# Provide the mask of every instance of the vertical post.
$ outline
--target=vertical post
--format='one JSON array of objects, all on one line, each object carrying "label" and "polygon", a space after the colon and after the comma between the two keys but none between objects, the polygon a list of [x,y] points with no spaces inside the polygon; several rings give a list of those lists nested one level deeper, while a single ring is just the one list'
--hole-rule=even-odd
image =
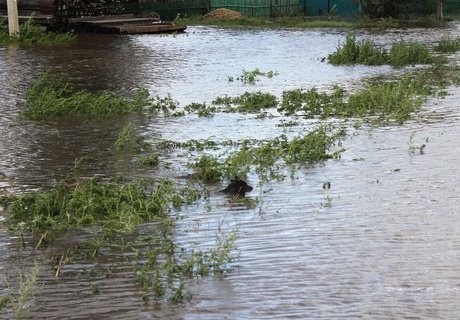
[{"label": "vertical post", "polygon": [[438,20],[442,20],[443,18],[443,0],[437,0],[437,16]]},{"label": "vertical post", "polygon": [[17,0],[7,0],[8,21],[9,31],[10,36],[14,36],[19,37],[19,22],[18,13]]}]

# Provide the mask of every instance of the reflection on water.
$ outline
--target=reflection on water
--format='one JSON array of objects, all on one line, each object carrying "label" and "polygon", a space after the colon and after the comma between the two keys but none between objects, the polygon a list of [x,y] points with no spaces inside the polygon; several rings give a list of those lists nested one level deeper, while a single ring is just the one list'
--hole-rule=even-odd
[{"label": "reflection on water", "polygon": [[[194,298],[183,306],[166,303],[143,304],[130,270],[121,266],[109,278],[98,273],[82,276],[79,271],[108,267],[121,259],[118,252],[107,254],[107,261],[88,261],[68,265],[59,279],[53,278],[47,259],[54,253],[21,248],[19,240],[0,235],[0,282],[6,290],[6,283],[15,283],[16,266],[31,267],[35,261],[41,265],[35,303],[30,318],[119,319],[219,319],[314,318],[335,319],[352,318],[391,319],[397,318],[454,319],[460,317],[460,244],[458,211],[460,188],[456,181],[460,165],[458,111],[460,92],[453,89],[446,99],[428,101],[418,120],[401,127],[350,129],[344,145],[347,149],[341,159],[302,169],[295,177],[258,186],[256,177],[250,177],[254,190],[249,197],[260,197],[259,206],[253,210],[229,206],[221,195],[211,195],[212,209],[208,210],[201,205],[188,208],[175,227],[174,236],[183,244],[212,244],[218,226],[227,231],[238,226],[238,258],[236,268],[222,279],[212,277],[195,280],[188,284]],[[209,101],[224,94],[237,95],[245,91],[263,90],[279,95],[285,90],[294,88],[327,87],[334,83],[349,85],[365,77],[394,72],[390,67],[333,67],[322,61],[344,37],[344,32],[317,30],[264,30],[238,31],[204,27],[190,27],[185,34],[161,36],[146,35],[130,36],[82,35],[76,44],[56,48],[0,47],[0,128],[3,134],[0,140],[0,187],[4,192],[45,187],[73,172],[74,159],[91,152],[97,160],[84,174],[150,176],[161,175],[180,176],[186,160],[174,151],[161,157],[172,163],[171,168],[162,172],[138,172],[115,155],[112,147],[120,129],[130,120],[147,139],[163,138],[178,141],[209,138],[217,140],[253,138],[266,139],[285,133],[292,134],[316,125],[307,121],[296,127],[285,129],[277,126],[280,120],[276,118],[261,120],[249,115],[222,114],[209,118],[188,117],[175,119],[134,117],[103,121],[97,123],[71,120],[36,123],[14,121],[24,105],[24,91],[40,71],[51,68],[67,76],[80,87],[90,89],[111,89],[128,95],[138,86],[146,87],[154,95],[166,96],[169,92],[184,107],[187,103]],[[387,45],[400,37],[433,42],[446,34],[447,30],[396,30],[385,34],[357,34]],[[263,78],[253,86],[227,80],[256,68],[280,73],[271,79]],[[91,294],[90,284],[98,284],[99,295]],[[424,155],[411,148],[426,144]],[[321,188],[325,181],[331,181],[331,190]],[[140,233],[150,234],[148,225]]]}]

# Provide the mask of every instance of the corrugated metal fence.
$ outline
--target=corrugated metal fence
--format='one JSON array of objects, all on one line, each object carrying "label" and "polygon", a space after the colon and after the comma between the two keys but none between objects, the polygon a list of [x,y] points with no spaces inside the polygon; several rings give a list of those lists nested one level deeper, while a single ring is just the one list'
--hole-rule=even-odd
[{"label": "corrugated metal fence", "polygon": [[[358,1],[354,0],[138,0],[140,1],[133,0],[125,4],[126,11],[135,13],[153,11],[158,12],[163,19],[174,19],[179,13],[183,16],[203,15],[215,9],[221,8],[225,8],[240,12],[245,16],[275,16],[306,15],[311,16],[331,14],[346,17],[356,15],[359,11]],[[436,0],[427,0],[415,6],[413,12],[417,14],[436,14]],[[451,15],[460,15],[460,0],[444,0],[444,13],[446,16]]]}]

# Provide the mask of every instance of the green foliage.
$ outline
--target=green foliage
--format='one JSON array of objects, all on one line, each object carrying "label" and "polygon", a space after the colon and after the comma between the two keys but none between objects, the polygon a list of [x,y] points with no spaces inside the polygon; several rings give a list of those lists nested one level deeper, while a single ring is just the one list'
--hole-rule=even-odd
[{"label": "green foliage", "polygon": [[397,81],[372,81],[366,84],[362,90],[352,94],[346,95],[343,89],[335,87],[332,93],[319,92],[315,89],[311,89],[307,91],[299,89],[284,92],[282,101],[278,111],[286,115],[301,114],[308,118],[318,117],[323,119],[331,117],[339,117],[343,118],[358,117],[362,118],[366,117],[383,122],[394,120],[399,123],[403,123],[409,119],[412,113],[418,110],[423,101],[437,90],[436,86],[428,81],[426,75],[422,74],[415,76],[407,76]]},{"label": "green foliage", "polygon": [[388,63],[393,66],[397,67],[401,67],[406,65],[423,64],[429,64],[434,62],[435,60],[432,54],[429,50],[424,44],[412,42],[411,43],[401,40],[402,41],[395,42],[390,50],[388,59]]},{"label": "green foliage", "polygon": [[345,91],[339,87],[335,87],[333,93],[329,94],[324,92],[320,92],[315,88],[306,91],[301,89],[296,89],[283,92],[281,105],[279,106],[278,111],[286,115],[291,115],[301,110],[305,115],[306,117],[310,118],[318,115],[321,116],[326,116],[325,111],[329,108],[336,109],[343,104]]},{"label": "green foliage", "polygon": [[[143,150],[150,150],[151,146],[145,142],[143,137],[135,133],[133,128],[132,123],[127,124],[120,133],[115,143],[115,150],[120,151],[125,151],[140,152]],[[146,160],[148,159],[143,159]]]},{"label": "green foliage", "polygon": [[169,115],[177,109],[178,103],[177,101],[173,100],[171,96],[167,94],[167,96],[162,98],[158,96],[157,95],[155,99],[151,99],[150,98],[149,103],[145,104],[145,110],[153,114],[160,113],[160,112],[166,115]]},{"label": "green foliage", "polygon": [[138,181],[121,184],[104,182],[97,178],[93,178],[88,180],[62,181],[49,190],[39,193],[31,193],[12,197],[7,208],[9,213],[6,223],[14,232],[18,225],[24,225],[24,229],[40,234],[48,232],[52,233],[61,230],[66,230],[73,227],[99,226],[120,232],[131,230],[143,222],[147,222],[166,218],[174,191],[172,183],[167,180],[162,180],[157,183],[150,195],[146,193],[146,182]]},{"label": "green foliage", "polygon": [[335,52],[328,56],[328,62],[335,65],[351,64],[380,65],[389,64],[396,67],[400,67],[408,65],[421,64],[430,64],[438,61],[424,44],[408,42],[402,40],[394,43],[389,51],[379,47],[369,40],[365,40],[357,41],[355,35],[349,34],[346,37],[345,43],[338,46]]},{"label": "green foliage", "polygon": [[203,117],[208,117],[213,115],[217,110],[217,108],[213,106],[207,106],[206,103],[193,103],[189,104],[184,108],[186,112],[192,113],[192,112],[197,114],[198,116]]},{"label": "green foliage", "polygon": [[259,91],[255,92],[246,92],[239,96],[234,98],[226,97],[220,97],[214,100],[213,103],[215,105],[225,105],[224,111],[229,112],[235,112],[256,113],[266,109],[275,108],[277,105],[277,98],[273,95],[269,93],[265,93]]},{"label": "green foliage", "polygon": [[11,298],[8,296],[0,296],[0,311],[10,302]]},{"label": "green foliage", "polygon": [[428,95],[432,93],[434,89],[427,81],[426,77],[419,77],[415,78],[405,77],[402,80],[394,82],[372,82],[367,85],[364,90],[349,97],[344,109],[349,114],[354,114],[358,116],[378,116],[378,121],[387,121],[390,119],[395,119],[400,124],[408,120],[413,112],[417,111]]},{"label": "green foliage", "polygon": [[331,152],[331,148],[337,141],[339,137],[337,134],[330,134],[326,127],[321,127],[302,136],[296,137],[290,140],[284,135],[269,141],[256,141],[244,140],[239,149],[228,156],[222,159],[216,156],[202,155],[199,160],[189,165],[196,171],[196,177],[205,181],[212,182],[218,181],[224,178],[230,178],[236,176],[244,176],[253,168],[261,175],[271,174],[284,165],[305,165],[312,164],[335,157],[344,150],[339,149],[335,152]]},{"label": "green foliage", "polygon": [[0,45],[19,43],[22,44],[34,44],[53,45],[71,42],[75,39],[74,35],[70,33],[63,33],[47,32],[33,22],[33,19],[30,19],[26,22],[20,25],[19,31],[19,35],[10,36],[9,33],[7,21],[6,19],[0,19]]},{"label": "green foliage", "polygon": [[212,274],[220,276],[230,268],[230,264],[233,260],[232,253],[235,247],[235,243],[237,236],[236,228],[227,234],[217,234],[216,244],[208,250],[197,249],[187,250],[177,247],[170,237],[165,237],[160,245],[151,246],[149,250],[139,253],[135,267],[136,281],[138,285],[143,291],[142,298],[147,301],[150,297],[159,298],[166,296],[169,302],[178,303],[191,299],[191,294],[186,290],[184,280],[197,277],[203,277]]},{"label": "green foliage", "polygon": [[207,182],[214,182],[219,181],[222,177],[222,168],[220,163],[217,158],[207,155],[202,155],[198,160],[190,165],[190,167],[195,169],[196,176],[197,178]]},{"label": "green foliage", "polygon": [[258,69],[260,68],[257,68],[252,71],[249,71],[243,70],[243,73],[239,76],[236,79],[244,83],[245,84],[255,84],[255,82],[259,79],[257,78],[261,76],[264,77],[271,78],[275,75],[278,75],[278,73],[273,71],[263,72]]},{"label": "green foliage", "polygon": [[138,162],[140,165],[151,166],[149,167],[154,167],[158,166],[159,162],[159,154],[157,153],[150,153],[152,154],[144,155],[140,156]]},{"label": "green foliage", "polygon": [[12,311],[14,319],[23,319],[27,309],[27,305],[34,297],[34,290],[39,268],[36,264],[30,271],[28,275],[24,275],[18,270],[19,276],[19,290],[18,294],[11,299]]},{"label": "green foliage", "polygon": [[134,100],[127,100],[116,94],[111,92],[105,91],[94,93],[82,90],[78,91],[66,80],[55,76],[48,72],[44,72],[32,84],[26,94],[26,109],[21,113],[21,117],[31,120],[45,120],[51,118],[62,116],[76,116],[88,118],[101,118],[110,116],[116,114],[124,114],[135,111],[141,111],[146,106],[150,104],[149,93],[144,89],[139,89],[136,94]]},{"label": "green foliage", "polygon": [[355,35],[351,34],[347,34],[344,44],[338,46],[335,52],[329,55],[328,58],[329,63],[336,65],[347,64],[381,65],[387,63],[386,52],[383,48],[377,47],[371,40],[365,40],[357,41]]},{"label": "green foliage", "polygon": [[444,36],[434,48],[435,51],[446,53],[452,53],[460,50],[460,37],[454,38],[450,36]]}]

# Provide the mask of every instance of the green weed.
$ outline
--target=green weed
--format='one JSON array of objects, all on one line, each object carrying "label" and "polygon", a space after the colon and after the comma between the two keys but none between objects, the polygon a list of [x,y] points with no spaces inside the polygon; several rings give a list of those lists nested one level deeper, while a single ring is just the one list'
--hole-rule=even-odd
[{"label": "green weed", "polygon": [[388,61],[389,64],[396,67],[400,67],[408,65],[423,64],[430,64],[435,62],[435,58],[425,44],[418,43],[412,42],[408,42],[401,40],[393,44],[389,52]]},{"label": "green weed", "polygon": [[[245,84],[255,84],[255,83],[258,79],[258,77],[264,77],[271,78],[275,75],[278,75],[278,72],[274,71],[262,72],[259,68],[253,69],[255,70],[249,71],[243,70],[242,74],[235,79],[239,80]],[[231,78],[232,80],[233,82],[233,78]]]},{"label": "green weed", "polygon": [[45,120],[52,118],[63,116],[75,116],[89,118],[102,118],[117,114],[123,114],[142,110],[151,103],[148,92],[142,88],[138,90],[133,100],[127,100],[112,92],[104,91],[96,93],[92,93],[84,90],[78,91],[66,80],[58,77],[48,72],[44,72],[32,84],[26,94],[26,109],[21,113],[21,117],[31,120]]},{"label": "green weed", "polygon": [[167,95],[167,96],[162,98],[158,96],[157,95],[155,99],[150,99],[145,105],[144,109],[149,112],[153,114],[162,113],[165,115],[171,115],[177,109],[179,102],[173,99],[172,99],[171,95]]},{"label": "green weed", "polygon": [[[32,193],[11,197],[7,208],[8,216],[5,224],[15,233],[18,224],[24,224],[24,229],[43,236],[76,227],[102,226],[106,231],[116,230],[120,233],[135,229],[140,223],[164,219],[168,218],[167,214],[171,205],[171,199],[175,192],[172,183],[167,180],[158,181],[152,188],[146,181],[137,181],[120,184],[112,182],[103,182],[98,177],[87,180],[64,180],[49,190],[39,193]],[[147,187],[153,190],[148,194]]]},{"label": "green weed", "polygon": [[159,154],[157,153],[151,153],[151,154],[139,156],[138,163],[141,165],[147,166],[154,167],[158,166],[159,162]]},{"label": "green weed", "polygon": [[460,50],[460,37],[454,38],[450,36],[444,36],[434,48],[435,51],[446,53],[452,53]]},{"label": "green weed", "polygon": [[214,182],[219,181],[224,178],[230,178],[236,176],[244,176],[253,168],[261,175],[273,174],[274,170],[278,170],[283,166],[315,164],[320,161],[336,157],[344,150],[339,149],[335,152],[331,152],[331,147],[339,140],[339,135],[329,133],[326,127],[321,127],[302,136],[296,137],[290,140],[284,135],[269,141],[261,141],[243,140],[238,150],[231,153],[226,157],[213,156],[209,155],[202,155],[197,161],[188,165],[195,169],[196,177],[208,182]]},{"label": "green weed", "polygon": [[26,276],[22,274],[22,272],[18,271],[19,277],[19,287],[18,294],[13,296],[12,297],[10,302],[12,307],[13,319],[23,319],[27,310],[27,303],[34,298],[34,289],[36,282],[39,269],[38,265],[35,265]]},{"label": "green weed", "polygon": [[306,91],[301,89],[297,89],[283,92],[282,101],[278,109],[279,112],[286,115],[301,114],[308,118],[318,117],[324,119],[332,117],[347,118],[369,118],[369,120],[380,122],[388,122],[393,120],[400,124],[408,120],[413,112],[417,111],[425,99],[439,90],[439,86],[428,79],[427,74],[421,73],[413,76],[406,76],[396,81],[385,81],[377,80],[371,81],[365,84],[363,89],[355,93],[347,94],[341,87],[335,87],[331,93],[321,92],[314,88]]},{"label": "green weed", "polygon": [[346,37],[345,42],[337,47],[336,51],[328,56],[328,62],[335,65],[351,64],[380,65],[388,64],[396,67],[400,67],[408,65],[423,64],[429,64],[437,62],[442,62],[441,58],[436,58],[424,44],[412,42],[407,42],[403,40],[394,43],[389,51],[379,47],[373,42],[369,40],[356,41],[356,36],[349,33]]},{"label": "green weed", "polygon": [[207,106],[206,103],[192,103],[184,107],[186,112],[192,113],[192,112],[197,114],[198,116],[203,117],[208,117],[213,115],[217,110],[217,108],[213,106]]},{"label": "green weed", "polygon": [[365,40],[357,41],[355,35],[351,34],[347,34],[345,42],[337,47],[336,51],[328,56],[328,62],[335,65],[350,64],[380,65],[387,63],[388,60],[386,51],[382,48],[377,47],[371,40]]},{"label": "green weed", "polygon": [[[123,151],[140,152],[143,150],[150,150],[151,146],[146,142],[145,142],[143,137],[135,133],[131,122],[128,125],[123,128],[118,137],[115,143],[115,150],[119,151]],[[143,159],[145,165],[147,163],[148,159],[144,158]]]},{"label": "green weed", "polygon": [[220,105],[224,106],[224,112],[234,112],[255,113],[272,108],[274,108],[278,105],[277,99],[274,95],[258,91],[256,92],[246,92],[241,95],[237,97],[232,98],[227,96],[223,97],[219,97],[215,99],[212,103],[215,105]]},{"label": "green weed", "polygon": [[9,33],[7,21],[6,19],[0,19],[0,45],[13,44],[17,43],[22,44],[56,45],[58,44],[69,43],[75,39],[75,35],[69,33],[65,33],[47,32],[42,28],[38,26],[34,23],[33,19],[30,19],[24,23],[20,25],[19,34],[17,35],[10,36]]}]

